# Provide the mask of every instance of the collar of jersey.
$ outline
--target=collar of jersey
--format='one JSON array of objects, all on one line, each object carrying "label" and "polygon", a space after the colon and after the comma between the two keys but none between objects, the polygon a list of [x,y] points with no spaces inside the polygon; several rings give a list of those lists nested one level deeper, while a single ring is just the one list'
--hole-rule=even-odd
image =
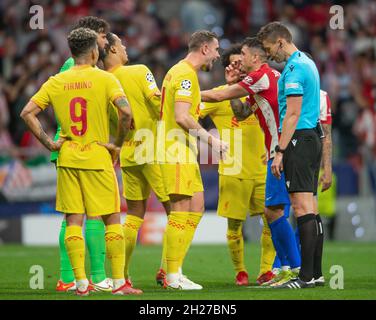
[{"label": "collar of jersey", "polygon": [[264,68],[268,66],[268,64],[266,63],[264,63],[260,65],[262,66],[258,67],[260,68],[254,71],[257,71],[262,70]]},{"label": "collar of jersey", "polygon": [[75,70],[79,69],[78,70],[87,68],[92,67],[92,66],[88,64],[83,64],[85,65],[75,65],[71,68],[73,69],[77,69]]},{"label": "collar of jersey", "polygon": [[118,68],[122,66],[121,64],[118,64],[114,66],[108,70],[107,71],[111,73],[115,72]]},{"label": "collar of jersey", "polygon": [[300,52],[301,51],[297,50],[296,51],[292,53],[292,54],[289,58],[286,63],[286,65],[294,59]]},{"label": "collar of jersey", "polygon": [[189,65],[196,74],[197,72],[193,66],[188,60],[184,59],[180,61],[183,62],[184,62],[188,64],[188,67]]}]

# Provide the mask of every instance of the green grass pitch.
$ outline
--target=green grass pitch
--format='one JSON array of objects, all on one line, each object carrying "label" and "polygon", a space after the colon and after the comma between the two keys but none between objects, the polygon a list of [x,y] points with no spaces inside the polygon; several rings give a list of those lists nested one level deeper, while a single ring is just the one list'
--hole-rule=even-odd
[{"label": "green grass pitch", "polygon": [[[144,295],[135,297],[131,296],[115,297],[108,293],[94,293],[87,297],[77,297],[72,293],[56,293],[54,289],[58,276],[58,247],[27,247],[16,245],[0,245],[0,300],[9,299],[31,299],[36,300],[51,299],[55,300],[74,299],[113,299],[168,300],[172,299],[203,300],[274,299],[317,299],[321,300],[338,299],[376,299],[376,243],[334,243],[326,242],[323,268],[327,283],[326,287],[301,290],[281,290],[257,288],[238,287],[234,285],[234,274],[226,245],[193,245],[186,260],[184,271],[193,280],[203,285],[204,289],[198,292],[164,290],[156,285],[154,277],[159,265],[161,246],[138,246],[135,251],[131,267],[131,274],[135,286],[144,289]],[[255,283],[258,270],[260,251],[259,244],[246,244],[246,262],[251,282]],[[334,265],[339,265],[343,267],[344,273],[344,290],[334,290],[329,287],[330,269]],[[29,272],[31,265],[41,265],[44,270],[44,289],[38,290],[30,289],[29,282],[32,276]]]}]

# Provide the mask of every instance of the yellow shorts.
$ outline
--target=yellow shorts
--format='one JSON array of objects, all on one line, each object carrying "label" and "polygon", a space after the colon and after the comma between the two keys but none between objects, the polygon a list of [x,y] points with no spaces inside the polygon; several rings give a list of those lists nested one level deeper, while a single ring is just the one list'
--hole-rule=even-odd
[{"label": "yellow shorts", "polygon": [[202,181],[199,167],[198,163],[194,163],[174,164],[167,163],[165,164],[161,164],[162,173],[165,186],[168,195],[175,194],[192,196],[198,192],[203,192],[203,185]]},{"label": "yellow shorts", "polygon": [[86,214],[89,216],[98,216],[111,214],[120,212],[120,199],[117,179],[113,168],[102,170],[89,170],[61,167],[57,167],[57,183],[56,206],[56,210],[64,213],[75,214]]},{"label": "yellow shorts", "polygon": [[144,164],[142,165],[132,166],[126,167],[122,167],[123,195],[126,199],[131,200],[144,200],[149,198],[151,190],[152,189],[160,202],[164,202],[170,200],[166,192],[162,177],[161,169],[159,164]]},{"label": "yellow shorts", "polygon": [[223,175],[219,175],[219,198],[217,212],[219,216],[240,220],[245,220],[249,210],[251,216],[259,215],[264,213],[265,203],[265,179],[241,179],[230,176]]}]

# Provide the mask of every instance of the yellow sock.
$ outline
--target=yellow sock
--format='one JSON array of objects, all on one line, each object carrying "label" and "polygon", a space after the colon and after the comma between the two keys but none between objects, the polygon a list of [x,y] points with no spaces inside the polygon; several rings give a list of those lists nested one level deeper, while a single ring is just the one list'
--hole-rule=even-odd
[{"label": "yellow sock", "polygon": [[107,257],[111,264],[112,276],[113,279],[124,279],[125,252],[125,246],[123,230],[121,224],[113,224],[106,226],[105,238],[106,244],[106,249]]},{"label": "yellow sock", "polygon": [[66,226],[65,240],[64,240],[66,248],[72,267],[75,277],[76,281],[87,279],[85,271],[85,244],[84,239],[82,233],[82,227],[73,225],[73,226]]},{"label": "yellow sock", "polygon": [[167,242],[166,229],[163,234],[162,251],[162,255],[160,268],[164,270],[165,272],[167,269],[167,263],[166,256],[167,246]]},{"label": "yellow sock", "polygon": [[137,242],[137,238],[139,229],[141,226],[144,220],[143,219],[136,216],[127,214],[125,222],[123,226],[123,229],[125,241],[125,264],[124,273],[125,279],[129,279],[129,267],[132,255]]},{"label": "yellow sock", "polygon": [[187,212],[186,214],[188,215],[186,223],[185,241],[185,245],[184,249],[183,254],[180,261],[180,267],[182,267],[184,260],[185,257],[189,249],[198,225],[203,215],[203,213],[199,212]]},{"label": "yellow sock", "polygon": [[184,251],[185,231],[186,226],[187,216],[186,212],[171,211],[168,221],[166,229],[166,238],[167,248],[166,252],[167,268],[167,273],[178,273],[180,265],[180,261]]},{"label": "yellow sock", "polygon": [[263,227],[260,242],[261,240],[261,248],[260,269],[260,275],[265,273],[271,270],[273,265],[276,253],[274,247],[271,236],[271,232],[268,223],[264,214],[262,215],[263,223]]},{"label": "yellow sock", "polygon": [[227,241],[231,259],[233,263],[236,273],[246,270],[244,263],[244,241],[242,233],[242,228],[243,222],[240,220],[228,218]]}]

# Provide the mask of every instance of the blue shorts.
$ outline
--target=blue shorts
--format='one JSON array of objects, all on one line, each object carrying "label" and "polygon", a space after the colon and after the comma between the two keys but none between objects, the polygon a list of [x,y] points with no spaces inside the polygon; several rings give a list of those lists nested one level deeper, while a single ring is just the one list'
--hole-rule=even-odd
[{"label": "blue shorts", "polygon": [[273,159],[268,160],[267,169],[266,186],[265,197],[265,207],[271,206],[282,205],[286,205],[284,206],[290,205],[289,197],[285,183],[285,177],[283,171],[281,174],[281,178],[277,179],[271,172],[271,166]]}]

